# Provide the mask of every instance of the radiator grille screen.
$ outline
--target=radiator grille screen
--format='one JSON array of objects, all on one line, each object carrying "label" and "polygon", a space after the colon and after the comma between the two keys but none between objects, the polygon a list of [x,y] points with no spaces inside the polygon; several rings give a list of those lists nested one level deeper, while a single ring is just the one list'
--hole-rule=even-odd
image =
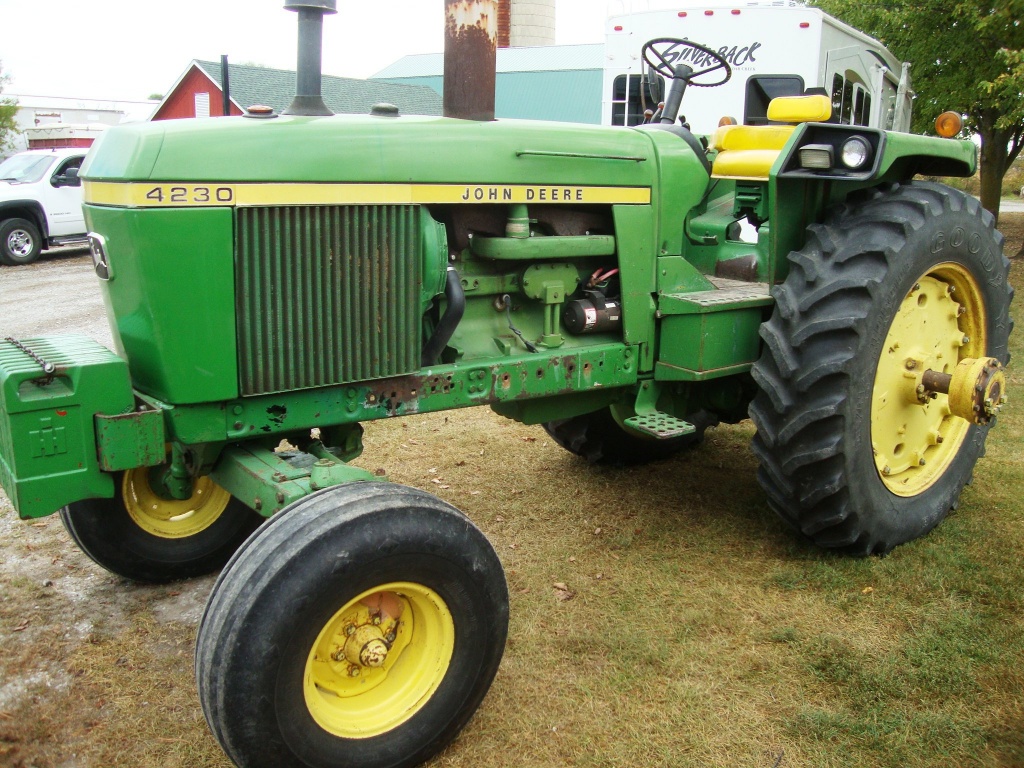
[{"label": "radiator grille screen", "polygon": [[281,392],[407,374],[419,368],[421,256],[420,211],[416,206],[241,207],[237,210],[236,247],[236,309],[241,393],[247,395]]}]

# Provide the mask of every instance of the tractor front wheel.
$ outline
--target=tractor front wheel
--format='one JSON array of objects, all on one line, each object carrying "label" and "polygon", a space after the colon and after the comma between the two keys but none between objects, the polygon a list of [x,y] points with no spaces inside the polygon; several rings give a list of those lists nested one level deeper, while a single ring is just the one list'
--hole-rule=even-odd
[{"label": "tractor front wheel", "polygon": [[166,498],[155,491],[150,476],[160,468],[139,468],[121,473],[115,478],[116,495],[111,499],[90,499],[70,504],[60,512],[61,519],[72,540],[97,564],[116,574],[133,580],[158,583],[204,575],[220,568],[263,519],[207,477],[197,479],[194,483],[191,498],[184,500]]},{"label": "tractor front wheel", "polygon": [[302,499],[276,515],[228,564],[214,588],[197,636],[196,673],[200,698],[208,724],[227,755],[239,766],[351,766],[387,768],[417,765],[447,746],[472,716],[489,688],[503,654],[508,622],[508,594],[501,564],[484,535],[459,511],[423,491],[390,484],[361,482],[327,489]]},{"label": "tractor front wheel", "polygon": [[758,430],[752,446],[760,462],[758,478],[772,506],[784,520],[820,545],[862,555],[886,552],[929,531],[954,507],[984,449],[985,438],[1002,395],[1000,365],[1008,362],[1009,307],[1013,292],[1007,281],[1008,263],[992,218],[974,199],[942,185],[922,182],[873,190],[848,200],[819,225],[811,225],[804,248],[789,255],[789,276],[774,292],[776,306],[772,318],[761,327],[764,350],[752,373],[760,389],[749,410]]}]

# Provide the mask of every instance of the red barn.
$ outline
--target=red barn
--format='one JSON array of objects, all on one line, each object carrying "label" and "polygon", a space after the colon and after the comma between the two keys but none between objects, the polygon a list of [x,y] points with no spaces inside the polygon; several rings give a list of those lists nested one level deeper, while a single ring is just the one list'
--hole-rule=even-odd
[{"label": "red barn", "polygon": [[[442,114],[442,98],[435,91],[425,86],[396,84],[377,80],[363,80],[322,75],[322,92],[324,101],[334,113],[366,114],[374,104],[384,102],[396,105],[405,114],[438,115]],[[220,116],[224,115],[221,82],[221,66],[219,62],[193,60],[164,98],[152,116],[151,120]],[[244,109],[255,104],[268,105],[280,113],[290,104],[295,92],[295,72],[255,66],[229,64],[228,83],[231,115],[241,115]]]}]

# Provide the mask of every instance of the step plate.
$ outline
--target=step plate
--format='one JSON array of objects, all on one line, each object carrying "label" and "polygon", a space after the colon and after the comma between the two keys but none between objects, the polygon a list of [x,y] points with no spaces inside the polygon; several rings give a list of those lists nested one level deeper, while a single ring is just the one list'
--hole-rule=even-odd
[{"label": "step plate", "polygon": [[667,439],[691,434],[696,431],[695,426],[683,420],[662,412],[656,412],[651,414],[638,415],[625,419],[623,423],[626,427],[642,434],[660,439]]}]

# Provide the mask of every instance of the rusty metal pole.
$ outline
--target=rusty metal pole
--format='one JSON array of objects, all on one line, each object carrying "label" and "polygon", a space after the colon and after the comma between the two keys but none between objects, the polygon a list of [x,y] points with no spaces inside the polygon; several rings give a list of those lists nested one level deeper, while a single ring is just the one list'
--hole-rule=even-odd
[{"label": "rusty metal pole", "polygon": [[494,119],[495,106],[496,51],[499,0],[445,0],[446,13],[443,106],[445,116],[472,120],[489,121]]}]

